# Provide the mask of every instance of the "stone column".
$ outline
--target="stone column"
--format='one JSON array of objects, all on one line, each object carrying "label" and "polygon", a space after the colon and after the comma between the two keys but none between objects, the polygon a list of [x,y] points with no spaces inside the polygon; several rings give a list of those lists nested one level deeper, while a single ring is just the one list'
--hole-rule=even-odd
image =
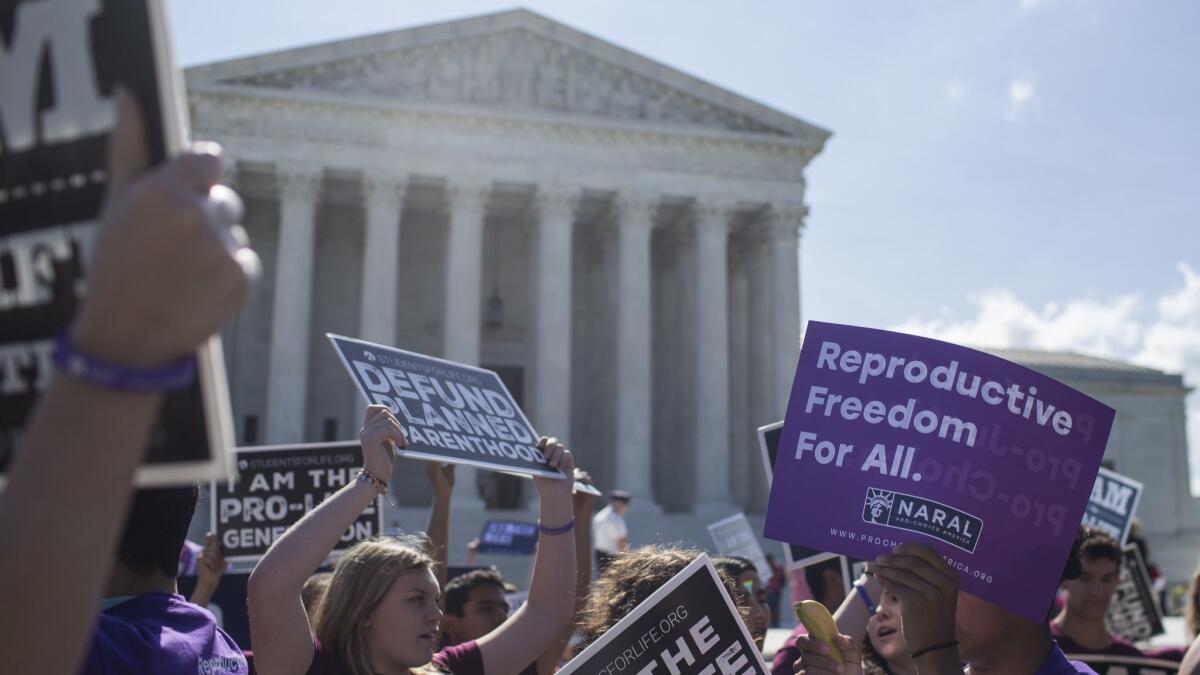
[{"label": "stone column", "polygon": [[652,464],[651,389],[651,288],[650,237],[658,205],[658,196],[632,193],[620,193],[617,198],[618,252],[617,381],[616,483],[613,487],[629,491],[633,497],[633,506],[654,504],[651,486]]},{"label": "stone column", "polygon": [[695,206],[695,222],[697,262],[693,287],[698,300],[695,330],[695,435],[697,482],[694,505],[698,510],[729,509],[732,503],[730,495],[728,306],[728,242],[730,221],[736,209],[736,204],[724,201],[699,199]]},{"label": "stone column", "polygon": [[536,305],[535,351],[537,362],[534,371],[534,422],[541,433],[565,438],[570,432],[572,309],[572,239],[574,220],[580,192],[561,186],[538,186],[537,205],[540,215],[537,239],[537,274],[535,291]]},{"label": "stone column", "polygon": [[[482,244],[482,232],[487,201],[491,190],[490,182],[474,180],[461,180],[448,182],[446,193],[448,210],[444,324],[444,357],[450,360],[478,366],[480,359]],[[460,465],[456,470],[454,505],[476,510],[484,508],[477,490],[477,468]]]},{"label": "stone column", "polygon": [[279,238],[274,290],[271,341],[268,369],[266,441],[273,444],[304,441],[306,391],[310,332],[311,293],[316,206],[321,178],[321,168],[310,165],[280,166],[277,171],[280,207]]},{"label": "stone column", "polygon": [[772,369],[774,376],[772,391],[775,403],[771,411],[776,419],[782,419],[787,407],[799,354],[800,318],[798,247],[799,235],[807,209],[803,204],[773,205],[770,216],[771,259],[773,296],[772,327],[774,351]]},{"label": "stone column", "polygon": [[362,261],[362,279],[360,321],[360,338],[395,347],[398,297],[399,269],[400,216],[403,209],[406,184],[404,177],[389,173],[365,170],[363,177],[366,228]]}]

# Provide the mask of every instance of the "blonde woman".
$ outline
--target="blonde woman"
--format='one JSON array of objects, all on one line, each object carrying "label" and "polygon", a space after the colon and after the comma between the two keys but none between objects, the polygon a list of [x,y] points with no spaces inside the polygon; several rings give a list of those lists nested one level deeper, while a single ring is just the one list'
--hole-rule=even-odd
[{"label": "blonde woman", "polygon": [[[325,501],[277,540],[252,573],[248,586],[250,621],[256,671],[262,675],[344,674],[349,675],[406,675],[415,671],[437,671],[465,675],[516,675],[530,664],[564,631],[573,610],[575,583],[574,537],[568,533],[573,522],[571,480],[535,477],[542,529],[526,604],[499,628],[480,639],[433,652],[443,611],[439,608],[440,589],[431,559],[421,539],[377,539],[355,545],[337,564],[315,627],[310,625],[300,598],[304,582],[331,550],[340,536],[386,486],[380,479],[391,475],[395,460],[393,447],[406,447],[407,439],[395,416],[384,406],[369,406],[360,436],[364,458],[363,475]],[[574,467],[571,453],[554,439],[541,438],[538,445],[553,467],[570,477]]]}]

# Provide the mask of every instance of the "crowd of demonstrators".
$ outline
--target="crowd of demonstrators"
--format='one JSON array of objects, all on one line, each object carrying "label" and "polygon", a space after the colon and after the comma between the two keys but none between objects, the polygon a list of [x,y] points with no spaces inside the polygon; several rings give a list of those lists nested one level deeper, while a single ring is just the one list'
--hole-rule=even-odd
[{"label": "crowd of demonstrators", "polygon": [[631,500],[631,494],[622,490],[614,490],[609,493],[609,504],[594,515],[592,522],[597,570],[603,571],[611,560],[617,555],[626,551],[628,547],[626,522],[624,516]]},{"label": "crowd of demonstrators", "polygon": [[1106,622],[1107,615],[1120,579],[1122,556],[1120,545],[1113,537],[1097,530],[1088,530],[1078,548],[1080,571],[1079,577],[1063,581],[1063,608],[1050,624],[1051,633],[1061,649],[1068,654],[1106,654],[1130,656],[1143,656],[1142,651],[1126,640],[1109,632]]},{"label": "crowd of demonstrators", "polygon": [[[34,414],[0,500],[0,537],[9,549],[39,554],[0,556],[0,648],[7,673],[157,673],[368,674],[550,675],[569,657],[572,632],[593,643],[694,560],[700,551],[657,545],[629,548],[624,518],[631,496],[614,490],[608,506],[593,516],[594,497],[572,490],[573,479],[590,482],[563,444],[545,436],[536,443],[560,477],[536,477],[540,533],[524,605],[509,613],[502,576],[486,569],[446,581],[453,466],[427,462],[434,498],[425,534],[378,537],[353,545],[328,572],[317,572],[350,524],[383,493],[407,436],[386,406],[368,406],[360,437],[364,463],[359,475],[282,534],[258,563],[248,582],[248,606],[254,653],[249,658],[205,608],[227,567],[212,533],[193,560],[198,582],[190,602],[178,594],[181,557],[199,494],[197,486],[131,490],[133,476],[162,398],[161,393],[121,391],[55,372]],[[66,339],[79,352],[134,369],[152,369],[187,357],[243,304],[260,265],[238,224],[241,204],[230,190],[218,188],[221,149],[203,144],[147,172],[144,127],[132,97],[118,93],[117,125],[110,142],[110,188],[89,269],[89,292]],[[1141,654],[1135,647],[1108,633],[1104,621],[1123,562],[1115,539],[1081,529],[1063,573],[1064,605],[1058,615],[1036,623],[960,590],[958,574],[929,546],[907,543],[869,562],[869,571],[846,594],[840,559],[809,566],[803,576],[814,597],[834,613],[845,663],[835,662],[828,646],[797,630],[776,659],[774,672],[913,675],[1058,674],[1093,672],[1066,653]],[[771,557],[772,583],[765,586],[753,564],[742,557],[716,557],[713,566],[758,648],[776,620],[785,572]],[[1183,658],[1181,673],[1200,672],[1199,639]],[[1188,629],[1195,637],[1198,607],[1193,587]],[[88,477],[62,491],[63,471]],[[593,529],[598,577],[591,581]],[[78,527],[78,513],[88,513],[87,527]]]}]

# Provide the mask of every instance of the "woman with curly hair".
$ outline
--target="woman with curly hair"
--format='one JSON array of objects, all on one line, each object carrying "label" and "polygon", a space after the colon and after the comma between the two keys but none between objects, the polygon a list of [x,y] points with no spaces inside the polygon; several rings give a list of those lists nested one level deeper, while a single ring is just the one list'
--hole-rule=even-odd
[{"label": "woman with curly hair", "polygon": [[[614,558],[592,585],[588,603],[583,612],[581,627],[583,641],[580,652],[614,626],[700,555],[699,550],[653,545],[632,548]],[[717,572],[748,626],[749,609],[739,597],[735,581],[717,565]]]}]

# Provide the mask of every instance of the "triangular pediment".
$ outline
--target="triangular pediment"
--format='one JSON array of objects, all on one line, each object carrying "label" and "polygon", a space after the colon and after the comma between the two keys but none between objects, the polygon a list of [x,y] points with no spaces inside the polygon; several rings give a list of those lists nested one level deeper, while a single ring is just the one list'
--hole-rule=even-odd
[{"label": "triangular pediment", "polygon": [[307,91],[401,103],[436,104],[533,111],[637,123],[699,128],[782,137],[822,144],[830,133],[805,122],[528,11],[513,11],[312,46],[192,68],[187,73],[189,86],[215,85],[299,92]]}]

